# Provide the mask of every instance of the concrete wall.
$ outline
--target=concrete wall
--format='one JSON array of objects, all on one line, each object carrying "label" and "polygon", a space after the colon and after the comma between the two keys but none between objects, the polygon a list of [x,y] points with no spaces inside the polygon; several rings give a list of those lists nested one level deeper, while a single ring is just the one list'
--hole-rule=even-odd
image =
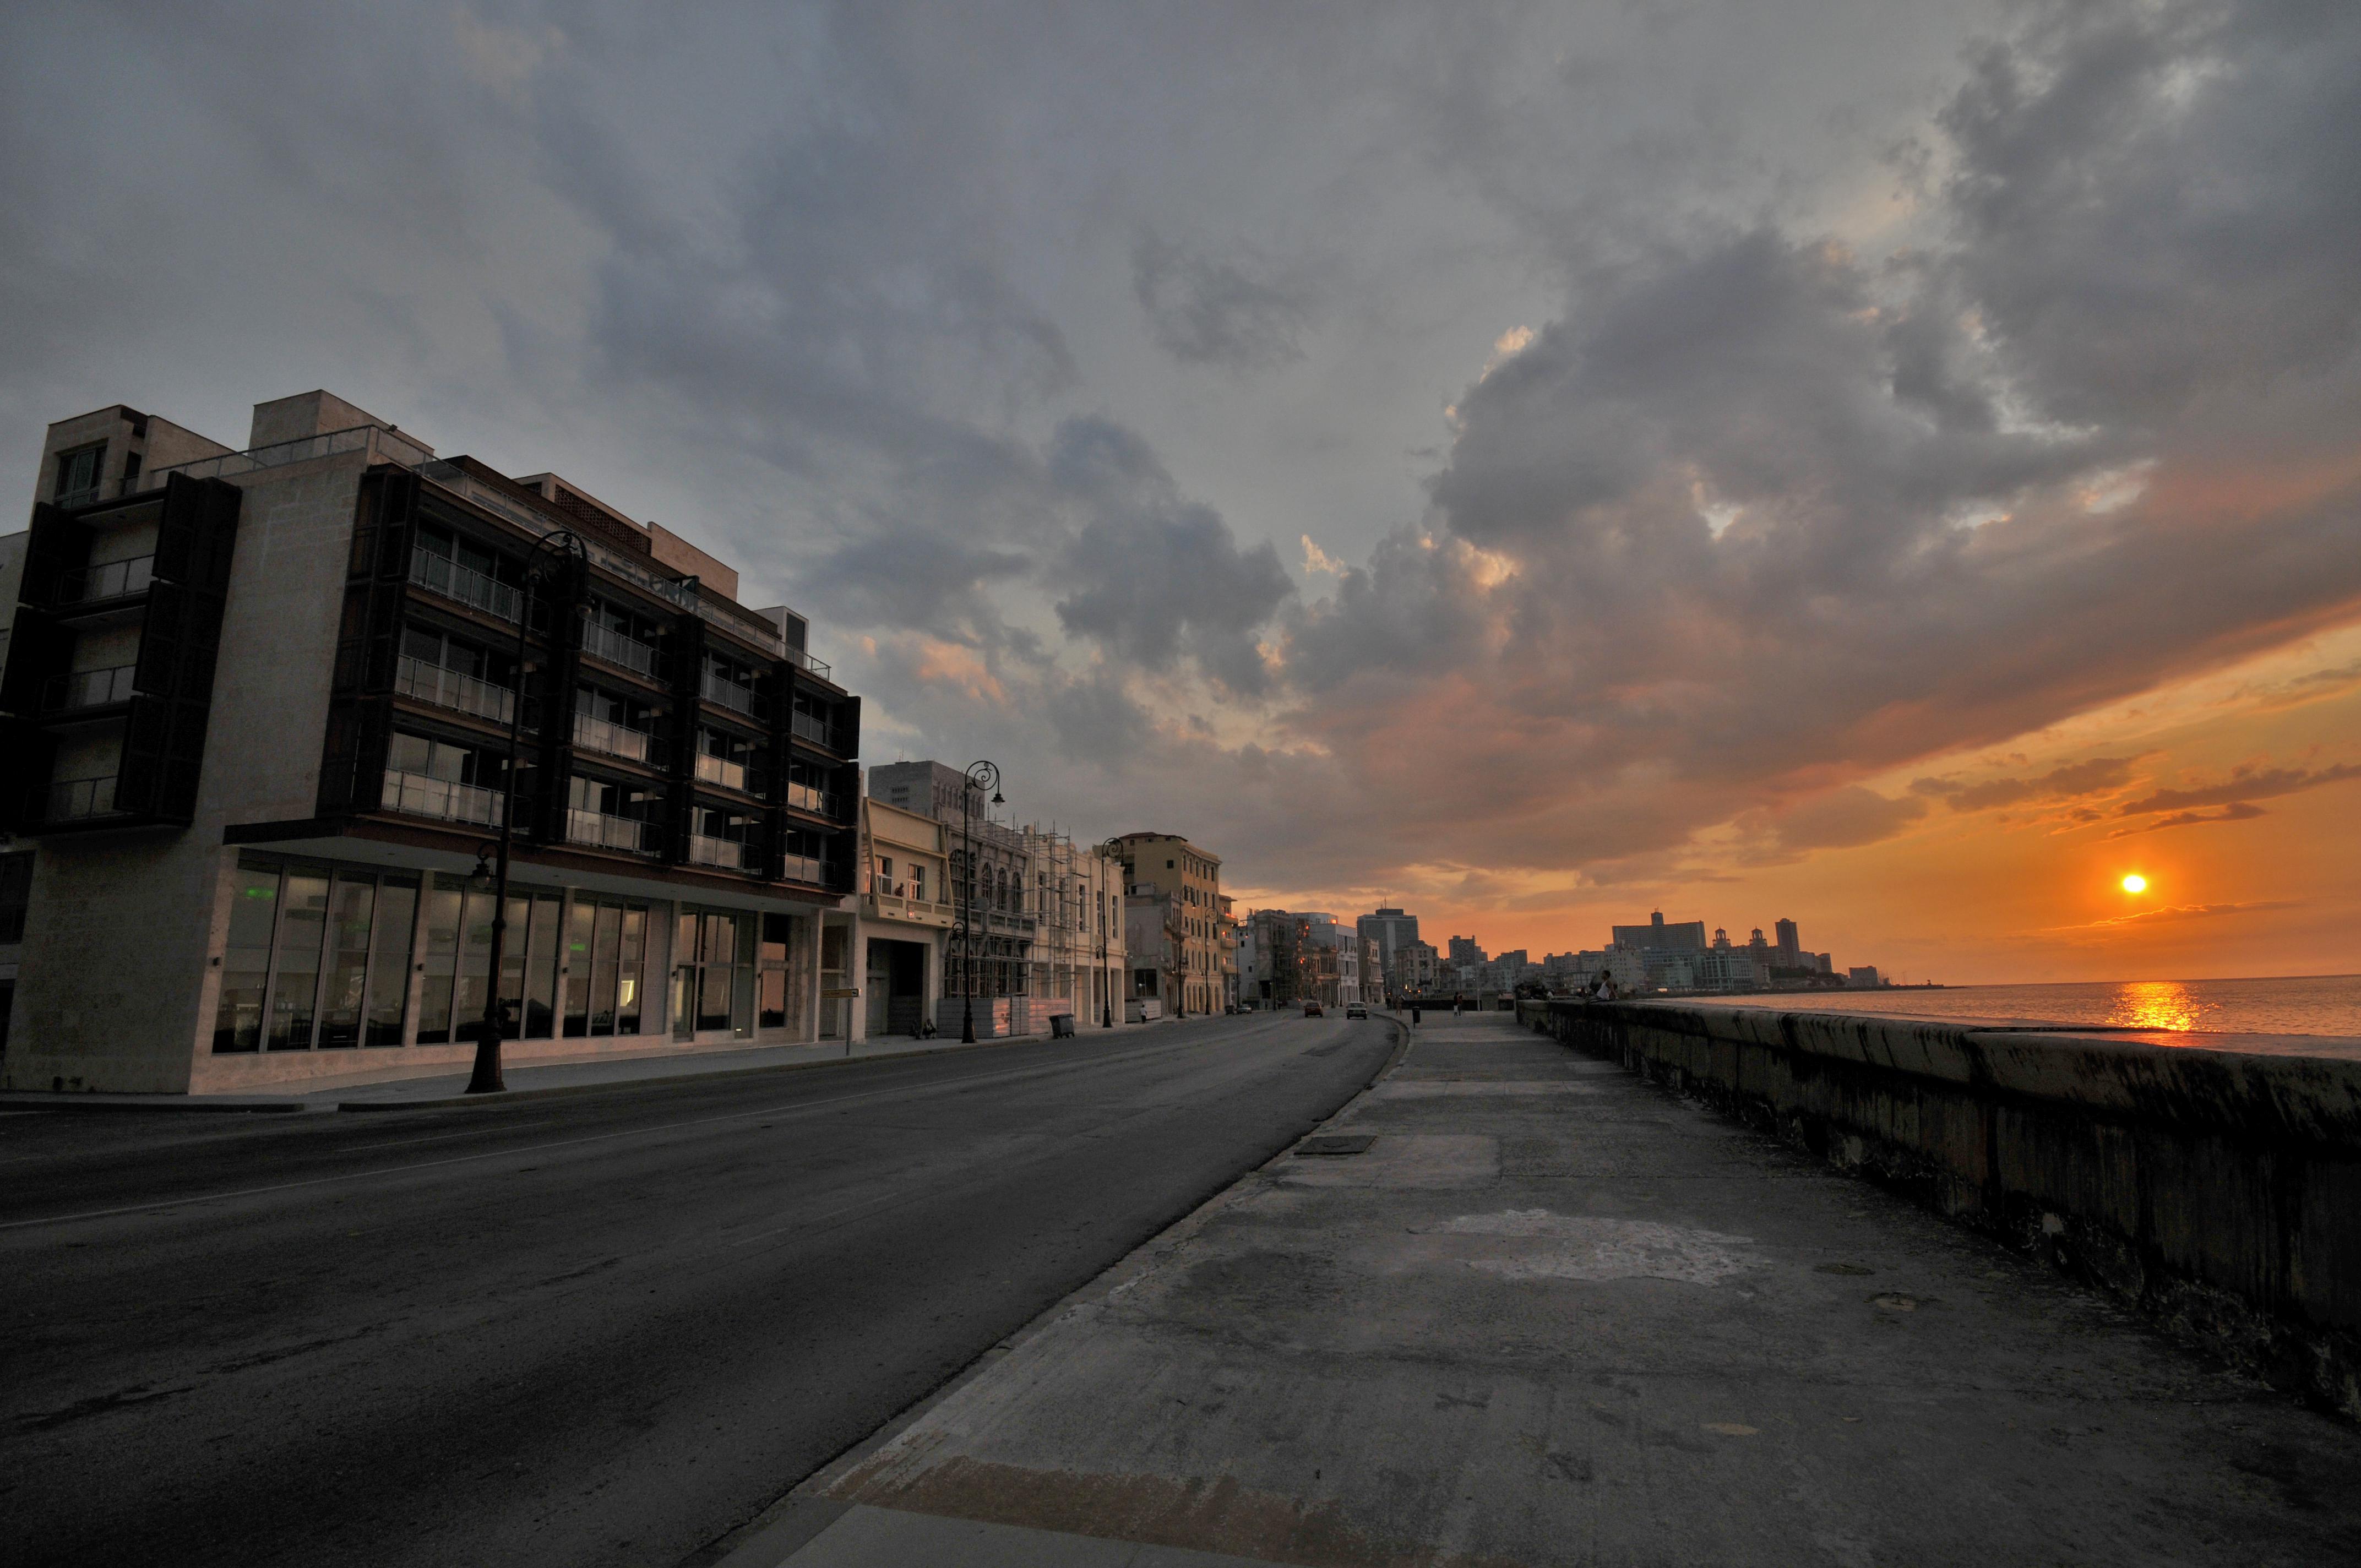
[{"label": "concrete wall", "polygon": [[[6,1088],[177,1092],[189,1091],[198,1064],[208,1064],[218,973],[207,961],[219,948],[224,888],[236,857],[222,846],[226,823],[306,817],[313,813],[350,531],[365,455],[354,453],[264,471],[249,482],[240,518],[193,824],[189,829],[148,828],[47,836],[39,840],[9,1051],[0,1079]],[[84,732],[89,759],[60,747],[58,777],[104,772],[120,743],[119,727]]]},{"label": "concrete wall", "polygon": [[2172,1330],[2306,1398],[2361,1419],[2361,1045],[2291,1037],[1989,1028],[1960,1023],[1710,1005],[1554,1002],[1521,1003],[1521,1017],[1569,1045],[1675,1086],[2029,1250],[2136,1302]]}]

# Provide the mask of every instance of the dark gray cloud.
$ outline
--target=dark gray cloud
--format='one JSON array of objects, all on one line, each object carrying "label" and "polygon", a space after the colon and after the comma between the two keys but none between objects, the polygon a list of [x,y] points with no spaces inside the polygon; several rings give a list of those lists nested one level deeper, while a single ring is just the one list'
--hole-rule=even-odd
[{"label": "dark gray cloud", "polygon": [[1300,339],[1310,318],[1311,294],[1305,283],[1265,264],[1247,267],[1211,258],[1167,240],[1149,228],[1141,235],[1132,251],[1132,287],[1158,346],[1179,360],[1237,370],[1257,368],[1302,357]]},{"label": "dark gray cloud", "polygon": [[[753,594],[792,599],[868,705],[881,748],[1033,760],[1027,801],[1098,829],[1144,812],[1202,833],[1266,881],[1343,884],[1399,868],[1544,866],[1625,885],[1674,872],[1695,832],[1732,823],[1766,855],[1907,831],[1922,804],[2081,803],[2131,783],[2120,759],[1882,797],[1857,785],[2351,619],[2361,603],[2360,366],[2361,8],[2290,0],[2035,0],[1992,18],[1932,0],[1559,8],[1534,6],[710,6],[664,14],[509,1],[424,13],[282,5],[214,15],[76,3],[0,14],[0,110],[16,152],[0,176],[0,407],[18,433],[0,474],[25,492],[37,423],[120,398],[235,440],[250,400],[324,382],[438,442],[520,471],[550,466],[740,561]],[[1282,568],[1306,533],[1349,568],[1307,598]],[[2161,791],[2147,815],[2217,811],[2261,797],[2246,794]]]},{"label": "dark gray cloud", "polygon": [[2192,788],[2161,790],[2121,806],[2120,815],[2134,816],[2158,812],[2184,812],[2208,806],[2244,805],[2258,799],[2275,798],[2361,777],[2361,765],[2340,763],[2312,770],[2255,766],[2235,769],[2229,778],[2218,784]]},{"label": "dark gray cloud", "polygon": [[2268,815],[2264,808],[2239,801],[2212,812],[2193,811],[2174,812],[2145,825],[2114,829],[2105,836],[2111,839],[2169,828],[2251,820]]},{"label": "dark gray cloud", "polygon": [[2031,778],[2005,776],[1966,784],[1950,777],[1921,777],[1911,782],[1913,793],[1942,798],[1953,810],[1969,812],[2017,804],[2026,800],[2070,798],[2117,790],[2129,782],[2136,758],[2094,757],[2079,762],[2061,764],[2045,774]]},{"label": "dark gray cloud", "polygon": [[1216,680],[1234,692],[1258,696],[1268,683],[1254,637],[1294,587],[1268,542],[1244,551],[1218,513],[1186,499],[1143,441],[1126,430],[1101,422],[1077,420],[1062,424],[1053,444],[1049,470],[1054,483],[1089,519],[1060,563],[1059,580],[1072,586],[1054,607],[1064,628],[1137,664],[1161,669],[1185,650]]}]

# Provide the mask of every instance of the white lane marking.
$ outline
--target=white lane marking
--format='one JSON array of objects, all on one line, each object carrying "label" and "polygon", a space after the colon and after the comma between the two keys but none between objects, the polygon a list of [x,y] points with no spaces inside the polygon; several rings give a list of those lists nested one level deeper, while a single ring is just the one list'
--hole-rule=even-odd
[{"label": "white lane marking", "polygon": [[[77,1213],[0,1223],[0,1232],[47,1225],[56,1225],[299,1190],[342,1181],[361,1180],[495,1158],[511,1157],[626,1137],[675,1131],[767,1115],[796,1115],[824,1107],[897,1095],[948,1092],[980,1084],[1063,1071],[1071,1064],[1057,1062],[968,1076],[935,1084],[902,1085],[796,1104],[752,1110],[428,1161],[364,1172],[347,1172],[290,1182],[183,1197]],[[1100,1064],[1135,1060],[1173,1048],[1156,1045],[1098,1059]]]}]

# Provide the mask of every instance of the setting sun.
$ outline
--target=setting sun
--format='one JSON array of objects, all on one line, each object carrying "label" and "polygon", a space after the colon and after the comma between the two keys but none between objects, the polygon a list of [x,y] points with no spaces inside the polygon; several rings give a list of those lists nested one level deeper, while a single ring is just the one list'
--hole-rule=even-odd
[{"label": "setting sun", "polygon": [[2122,878],[2121,886],[2125,892],[2136,894],[2145,892],[2147,886],[2147,878],[2138,874],[2130,874]]}]

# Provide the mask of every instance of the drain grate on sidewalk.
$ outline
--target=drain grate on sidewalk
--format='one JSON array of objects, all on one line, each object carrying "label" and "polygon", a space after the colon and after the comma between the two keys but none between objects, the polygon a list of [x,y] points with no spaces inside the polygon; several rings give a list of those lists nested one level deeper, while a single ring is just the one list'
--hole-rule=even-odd
[{"label": "drain grate on sidewalk", "polygon": [[1323,1135],[1304,1139],[1294,1147],[1293,1153],[1299,1157],[1329,1157],[1359,1155],[1367,1152],[1376,1141],[1375,1135]]}]

